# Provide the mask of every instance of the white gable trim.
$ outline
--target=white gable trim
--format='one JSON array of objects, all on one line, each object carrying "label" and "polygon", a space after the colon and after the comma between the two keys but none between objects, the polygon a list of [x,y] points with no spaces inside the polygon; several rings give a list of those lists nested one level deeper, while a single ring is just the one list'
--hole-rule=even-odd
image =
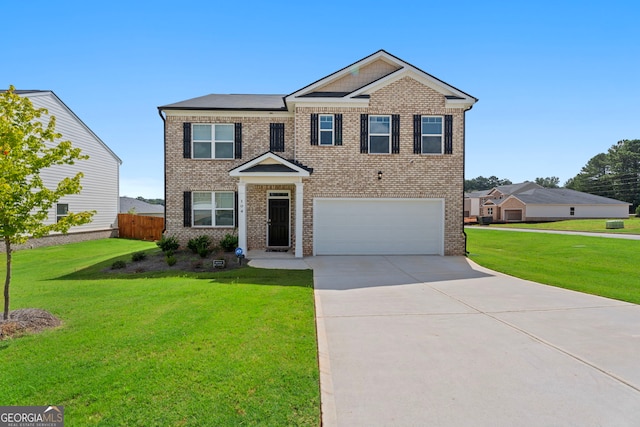
[{"label": "white gable trim", "polygon": [[[272,152],[267,152],[260,156],[231,170],[228,174],[233,177],[261,176],[268,177],[297,177],[295,178],[309,177],[310,175],[309,171],[279,156]],[[247,172],[246,170],[260,164],[280,164],[294,170],[296,172]]]},{"label": "white gable trim", "polygon": [[[355,98],[361,95],[367,95],[406,76],[410,77],[446,96],[454,96],[460,99],[446,99],[446,105],[450,107],[471,107],[477,99],[423,71],[388,53],[383,49],[369,56],[313,83],[285,97],[285,102],[289,105],[295,103],[308,103],[331,102],[342,103],[347,102],[351,103],[368,104],[369,100],[365,98]],[[340,98],[333,98],[323,97],[311,98],[302,96],[315,91],[315,89],[340,79],[356,68],[364,66],[379,59],[398,66],[399,69],[387,75]]]}]

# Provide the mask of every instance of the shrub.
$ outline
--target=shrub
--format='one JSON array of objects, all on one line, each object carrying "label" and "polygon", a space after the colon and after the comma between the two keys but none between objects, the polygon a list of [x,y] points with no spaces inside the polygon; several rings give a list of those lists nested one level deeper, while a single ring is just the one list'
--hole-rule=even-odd
[{"label": "shrub", "polygon": [[133,253],[131,258],[133,262],[136,262],[145,260],[147,256],[146,253],[142,252],[136,252],[134,253]]},{"label": "shrub", "polygon": [[166,258],[166,261],[169,266],[173,266],[174,265],[178,262],[177,261],[176,257],[172,255],[168,255]]},{"label": "shrub", "polygon": [[111,266],[111,269],[122,269],[126,268],[126,262],[121,260],[120,260],[113,262]]},{"label": "shrub", "polygon": [[640,217],[640,205],[636,208],[635,213],[636,217]]},{"label": "shrub", "polygon": [[178,241],[176,237],[172,236],[167,237],[163,235],[161,239],[157,242],[157,246],[161,248],[162,251],[166,254],[173,254],[180,246]]},{"label": "shrub", "polygon": [[234,235],[230,234],[226,234],[224,238],[220,241],[220,247],[226,252],[232,252],[237,248],[238,242],[238,237]]},{"label": "shrub", "polygon": [[210,237],[206,235],[202,235],[195,238],[190,239],[187,246],[193,253],[197,253],[203,258],[207,256],[209,251],[209,248],[212,242]]}]

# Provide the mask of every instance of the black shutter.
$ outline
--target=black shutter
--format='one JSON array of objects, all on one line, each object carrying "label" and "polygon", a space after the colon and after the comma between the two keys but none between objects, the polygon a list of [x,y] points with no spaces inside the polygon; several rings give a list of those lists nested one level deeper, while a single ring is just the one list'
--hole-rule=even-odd
[{"label": "black shutter", "polygon": [[191,158],[191,123],[183,123],[183,158]]},{"label": "black shutter", "polygon": [[[234,226],[237,227],[238,227],[238,214],[239,216],[238,209],[239,205],[238,200],[238,193],[236,190],[234,193],[234,222],[235,220]],[[245,250],[247,249],[245,248],[244,248]]]},{"label": "black shutter", "polygon": [[237,159],[241,159],[242,157],[242,123],[235,123],[234,126],[234,135],[235,153],[234,157]]},{"label": "black shutter", "polygon": [[315,114],[311,114],[310,121],[310,144],[313,145],[318,145],[319,139],[318,135],[319,129],[319,115],[314,113]]},{"label": "black shutter", "polygon": [[444,136],[445,154],[453,154],[453,115],[445,115],[444,132]]},{"label": "black shutter", "polygon": [[285,150],[284,131],[284,123],[270,123],[270,151],[277,152],[282,152]]},{"label": "black shutter", "polygon": [[342,114],[335,114],[334,117],[334,128],[335,134],[334,139],[334,143],[336,146],[340,146],[343,144],[342,141]]},{"label": "black shutter", "polygon": [[400,151],[400,116],[395,113],[392,117],[392,125],[391,146],[392,144],[391,151],[394,154],[398,154]]},{"label": "black shutter", "polygon": [[361,114],[360,127],[360,153],[368,153],[368,114]]},{"label": "black shutter", "polygon": [[421,154],[421,142],[422,138],[421,121],[422,115],[414,115],[413,117],[414,123],[413,128],[414,154]]},{"label": "black shutter", "polygon": [[192,193],[189,191],[185,191],[183,194],[183,227],[192,227]]}]

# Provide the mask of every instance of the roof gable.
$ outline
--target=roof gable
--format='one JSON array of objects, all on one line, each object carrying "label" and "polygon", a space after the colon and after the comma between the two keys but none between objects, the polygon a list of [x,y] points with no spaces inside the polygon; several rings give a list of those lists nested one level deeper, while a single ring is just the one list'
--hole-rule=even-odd
[{"label": "roof gable", "polygon": [[444,96],[449,107],[470,107],[478,100],[472,96],[456,88],[383,50],[379,51],[288,95],[285,99],[288,104],[299,102],[326,102],[328,97],[332,101],[367,102],[368,96],[382,87],[408,75],[423,84],[435,90]]},{"label": "roof gable", "polygon": [[308,177],[313,170],[299,163],[285,159],[270,151],[269,151],[245,163],[230,170],[228,175],[237,177],[242,176],[274,176],[279,175]]},{"label": "roof gable", "polygon": [[[76,124],[81,128],[82,128],[102,147],[120,164],[122,164],[122,160],[83,122],[53,91],[45,90],[16,90],[15,93],[19,95],[30,99],[40,97],[48,97],[61,107]],[[62,138],[66,138],[64,134]]]}]

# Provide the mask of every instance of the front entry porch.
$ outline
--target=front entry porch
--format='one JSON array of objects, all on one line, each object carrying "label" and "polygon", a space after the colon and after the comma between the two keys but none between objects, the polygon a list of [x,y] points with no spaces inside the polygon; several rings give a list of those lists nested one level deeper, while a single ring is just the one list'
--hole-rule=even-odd
[{"label": "front entry porch", "polygon": [[310,175],[310,170],[270,152],[268,152],[230,171],[230,176],[238,177],[238,244],[245,252],[270,249],[281,250],[289,250],[293,247],[293,253],[296,258],[303,258],[303,211],[304,189],[302,179]]}]

